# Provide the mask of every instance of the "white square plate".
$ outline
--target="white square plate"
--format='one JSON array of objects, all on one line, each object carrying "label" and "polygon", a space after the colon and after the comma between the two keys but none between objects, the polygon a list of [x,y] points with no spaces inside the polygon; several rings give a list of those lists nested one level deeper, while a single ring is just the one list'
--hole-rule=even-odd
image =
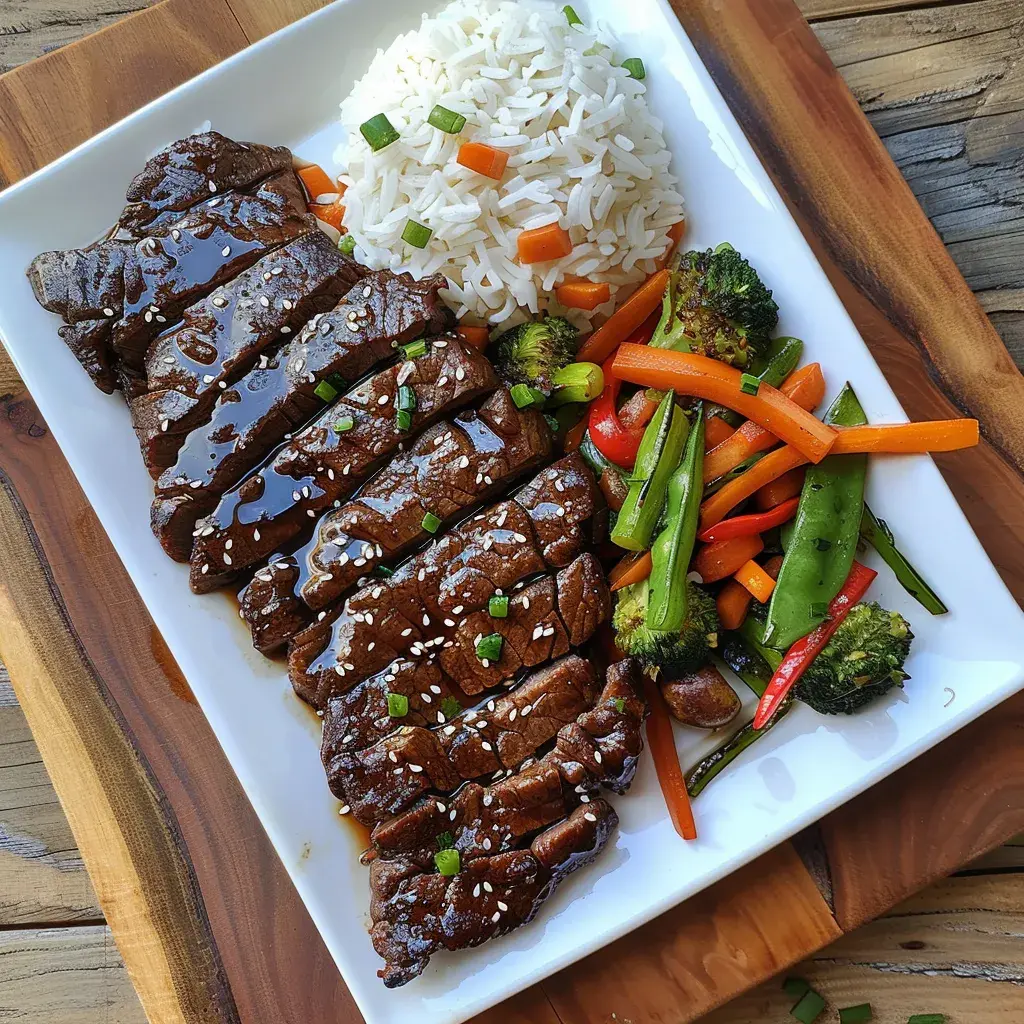
[{"label": "white square plate", "polygon": [[[40,251],[81,245],[100,235],[118,215],[128,180],[156,150],[209,122],[233,138],[283,145],[328,166],[341,134],[334,123],[338,104],[378,47],[417,24],[425,0],[342,0],[250,48],[143,109],[0,196],[0,334],[186,677],[369,1024],[449,1024],[466,1019],[612,940],[719,879],[827,813],[1017,691],[1024,680],[1024,617],[1004,587],[930,458],[873,459],[869,501],[893,526],[907,555],[925,570],[952,612],[935,620],[903,592],[883,565],[872,596],[907,616],[917,634],[907,687],[852,718],[824,718],[801,706],[697,801],[700,840],[684,845],[673,833],[648,759],[628,797],[614,800],[623,822],[613,844],[593,866],[569,878],[531,925],[474,951],[437,956],[424,976],[400,990],[386,991],[374,974],[380,965],[367,937],[368,873],[358,863],[359,839],[339,818],[319,763],[317,722],[291,694],[283,669],[253,653],[228,601],[190,595],[186,569],[167,560],[148,528],[152,491],[123,402],[95,390],[56,334],[57,319],[36,305],[22,271]],[[806,338],[808,358],[822,361],[833,395],[844,379],[853,381],[872,422],[904,419],[898,403],[665,0],[592,0],[583,16],[607,21],[621,40],[621,54],[644,58],[651,105],[663,121],[689,208],[689,244],[704,247],[728,239],[757,265],[780,302],[783,332]],[[715,744],[711,737],[680,729],[677,737],[688,763]]]}]

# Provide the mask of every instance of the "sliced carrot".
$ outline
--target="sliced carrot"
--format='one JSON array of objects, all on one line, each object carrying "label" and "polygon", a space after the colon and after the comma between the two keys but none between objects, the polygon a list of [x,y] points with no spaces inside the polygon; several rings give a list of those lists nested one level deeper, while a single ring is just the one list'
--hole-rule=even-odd
[{"label": "sliced carrot", "polygon": [[314,201],[320,196],[342,192],[341,188],[318,164],[312,164],[308,166],[298,169],[297,173],[305,188],[310,199]]},{"label": "sliced carrot", "polygon": [[737,630],[744,622],[752,600],[751,593],[743,586],[731,578],[725,584],[715,600],[722,627],[726,630]]},{"label": "sliced carrot", "polygon": [[837,454],[846,453],[867,453],[912,454],[953,451],[976,446],[980,441],[978,420],[966,418],[958,419],[899,424],[873,425],[837,428],[838,436],[834,450]]},{"label": "sliced carrot", "polygon": [[799,495],[802,490],[806,469],[802,466],[787,472],[758,490],[755,495],[755,502],[760,510],[769,510]]},{"label": "sliced carrot", "polygon": [[585,415],[581,420],[567,431],[563,444],[564,451],[568,453],[576,451],[579,447],[587,430],[589,418]]},{"label": "sliced carrot", "polygon": [[740,371],[721,362],[702,355],[635,345],[621,345],[611,367],[616,377],[639,384],[702,398],[730,408],[767,429],[805,456],[807,461],[818,462],[829,453],[838,433],[771,386],[763,383],[755,396],[742,392]]},{"label": "sliced carrot", "polygon": [[464,325],[460,324],[457,329],[457,333],[458,337],[471,347],[479,351],[483,351],[486,347],[489,341],[490,332],[487,327]]},{"label": "sliced carrot", "polygon": [[577,360],[602,363],[611,355],[613,351],[644,323],[660,305],[670,276],[668,270],[663,269],[654,273],[620,306],[604,324],[590,335],[577,354]]},{"label": "sliced carrot", "polygon": [[692,562],[692,567],[701,577],[704,583],[717,582],[736,573],[743,564],[757,555],[763,550],[763,541],[759,535],[747,535],[702,546],[698,551]]},{"label": "sliced carrot", "polygon": [[614,566],[609,573],[608,581],[612,593],[635,583],[641,582],[649,577],[652,569],[652,554],[648,551],[638,554],[630,553]]},{"label": "sliced carrot", "polygon": [[482,175],[498,180],[504,174],[509,157],[509,152],[479,142],[466,142],[460,146],[456,159],[457,163]]},{"label": "sliced carrot", "polygon": [[775,580],[760,566],[751,559],[743,565],[734,575],[734,580],[747,590],[756,599],[763,604],[768,603],[775,586]]},{"label": "sliced carrot", "polygon": [[766,455],[741,475],[730,481],[701,504],[699,527],[702,531],[723,520],[729,512],[743,501],[749,498],[761,488],[786,473],[806,463],[807,459],[799,452],[787,445]]},{"label": "sliced carrot", "polygon": [[663,255],[657,259],[657,264],[659,270],[667,266],[683,237],[685,233],[686,225],[685,219],[672,225],[666,232],[670,242]]},{"label": "sliced carrot", "polygon": [[[769,449],[778,443],[778,437],[749,419],[727,438],[713,447],[704,460],[704,482],[708,483],[729,472],[755,453]],[[811,363],[794,371],[779,389],[783,394],[805,410],[812,411],[823,400],[825,388],[825,383],[819,363]]]},{"label": "sliced carrot", "polygon": [[[521,263],[528,264],[553,260],[567,256],[573,250],[573,245],[567,232],[556,223],[542,227],[526,230],[520,233],[517,242],[517,251]],[[578,356],[581,361],[585,361],[582,356]]]},{"label": "sliced carrot", "polygon": [[[736,429],[720,416],[712,415],[705,419],[705,450],[709,452],[723,443],[736,432]],[[707,477],[707,471],[705,466],[705,482],[717,477]],[[724,475],[720,473],[716,475]]]},{"label": "sliced carrot", "polygon": [[559,303],[568,308],[574,308],[586,310],[592,310],[610,300],[610,285],[604,282],[572,281],[563,284],[556,288],[556,297]]},{"label": "sliced carrot", "polygon": [[657,684],[645,675],[642,680],[650,711],[646,726],[648,744],[666,805],[675,830],[684,840],[696,840],[697,834],[692,809],[676,748],[671,718],[665,701]]},{"label": "sliced carrot", "polygon": [[339,231],[343,231],[343,219],[345,211],[345,207],[339,200],[330,204],[319,205],[311,203],[308,208],[318,219],[334,227]]}]

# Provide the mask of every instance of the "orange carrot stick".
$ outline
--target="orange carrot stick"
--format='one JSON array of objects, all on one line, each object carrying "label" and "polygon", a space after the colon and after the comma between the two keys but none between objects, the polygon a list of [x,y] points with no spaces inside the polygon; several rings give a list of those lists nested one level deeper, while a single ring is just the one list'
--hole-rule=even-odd
[{"label": "orange carrot stick", "polygon": [[576,360],[602,363],[609,357],[616,347],[638,329],[660,304],[670,276],[668,270],[660,270],[650,276],[615,312],[603,325],[591,334],[578,351]]},{"label": "orange carrot stick", "polygon": [[339,200],[330,204],[309,204],[309,210],[320,220],[331,225],[340,231],[342,230],[345,207]]},{"label": "orange carrot stick", "polygon": [[898,424],[860,426],[837,428],[838,436],[833,451],[838,454],[845,453],[867,453],[912,454],[953,451],[976,446],[979,442],[979,427],[977,419],[960,419]]},{"label": "orange carrot stick", "polygon": [[807,460],[801,453],[787,445],[767,454],[743,474],[730,481],[701,504],[699,529],[704,530],[721,521],[734,508],[761,488],[789,471],[805,464]]},{"label": "orange carrot stick", "polygon": [[723,587],[716,599],[716,604],[719,616],[723,629],[730,630],[737,630],[743,624],[752,600],[751,592],[735,580],[731,578]]},{"label": "orange carrot stick", "polygon": [[625,344],[620,347],[613,360],[612,373],[621,379],[646,386],[675,391],[721,404],[756,422],[804,455],[807,461],[818,462],[828,454],[838,433],[771,386],[762,382],[756,396],[742,392],[740,371],[717,360],[697,354]]},{"label": "orange carrot stick", "polygon": [[510,155],[508,151],[477,142],[466,142],[460,146],[456,159],[457,163],[485,176],[498,180],[504,173]]},{"label": "orange carrot stick", "polygon": [[763,604],[768,602],[775,587],[775,580],[760,566],[751,559],[743,565],[734,575],[734,580],[744,587],[753,597]]},{"label": "orange carrot stick", "polygon": [[[708,483],[729,472],[755,453],[769,449],[778,443],[778,438],[749,419],[727,438],[708,452],[704,462],[704,482]],[[781,392],[802,408],[812,412],[824,397],[825,383],[819,363],[811,363],[794,371],[781,387]]]},{"label": "orange carrot stick", "polygon": [[801,494],[806,470],[801,466],[786,473],[758,490],[754,498],[759,510],[766,511],[775,507]]},{"label": "orange carrot stick", "polygon": [[[549,261],[566,256],[572,252],[573,245],[568,233],[556,223],[524,231],[518,236],[517,249],[519,260],[525,264]],[[581,356],[577,357],[582,361],[587,361]]]},{"label": "orange carrot stick", "polygon": [[564,283],[556,288],[556,297],[559,303],[568,308],[574,308],[586,310],[592,310],[610,299],[610,284],[603,282],[573,281]]},{"label": "orange carrot stick", "polygon": [[744,563],[753,558],[763,550],[763,541],[759,535],[755,534],[733,538],[705,545],[700,548],[693,560],[692,567],[701,577],[705,584],[719,581],[737,572]]},{"label": "orange carrot stick", "polygon": [[643,679],[644,690],[651,711],[647,719],[647,739],[664,799],[675,830],[684,840],[695,840],[697,835],[693,812],[675,745],[673,730],[667,706],[657,684],[645,675]]},{"label": "orange carrot stick", "polygon": [[650,551],[638,554],[630,553],[617,563],[609,573],[608,579],[611,592],[615,592],[628,586],[643,581],[649,577],[652,569],[652,557]]},{"label": "orange carrot stick", "polygon": [[[705,425],[705,452],[710,452],[720,446],[736,432],[736,428],[732,427],[722,416],[713,415],[706,418]],[[704,478],[706,483],[723,473],[718,473],[712,477],[708,477],[705,463]],[[740,462],[745,461],[740,458]]]},{"label": "orange carrot stick", "polygon": [[321,195],[327,195],[342,192],[341,188],[317,163],[296,170],[298,175],[304,186],[310,199],[314,201]]}]

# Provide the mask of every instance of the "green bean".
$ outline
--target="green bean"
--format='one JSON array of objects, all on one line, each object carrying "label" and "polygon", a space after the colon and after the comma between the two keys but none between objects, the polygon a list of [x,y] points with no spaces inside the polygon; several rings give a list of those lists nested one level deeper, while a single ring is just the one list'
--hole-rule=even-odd
[{"label": "green bean", "polygon": [[890,568],[903,588],[932,614],[937,615],[947,613],[948,609],[936,593],[896,546],[893,534],[884,520],[877,519],[869,507],[865,506],[860,526],[861,537],[875,549]]},{"label": "green bean", "polygon": [[[769,606],[764,638],[765,644],[783,651],[812,630],[826,618],[829,604],[838,593],[850,572],[855,554],[863,511],[867,456],[859,455],[829,456],[807,470],[792,533]],[[866,423],[865,413],[852,389],[848,383],[825,415],[826,423],[848,426]]]}]

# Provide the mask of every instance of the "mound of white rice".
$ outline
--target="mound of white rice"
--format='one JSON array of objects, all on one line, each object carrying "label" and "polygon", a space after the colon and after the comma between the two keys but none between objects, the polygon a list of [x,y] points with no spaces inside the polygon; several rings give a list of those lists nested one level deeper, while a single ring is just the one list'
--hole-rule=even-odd
[{"label": "mound of white rice", "polygon": [[[340,109],[351,139],[338,158],[346,170],[345,225],[356,241],[356,257],[374,269],[406,269],[418,278],[441,270],[450,282],[447,298],[459,315],[508,326],[541,309],[568,315],[580,325],[607,314],[650,273],[668,245],[666,230],[684,215],[659,121],[647,110],[645,85],[616,65],[630,54],[616,54],[612,37],[594,25],[570,25],[559,6],[539,0],[457,0],[379,53]],[[569,232],[574,251],[558,261],[521,266],[515,258],[518,233],[556,221]],[[569,277],[609,282],[613,300],[591,313],[561,310],[554,297],[554,288]],[[500,182],[468,170],[455,161],[460,144],[473,140],[510,151],[508,167]],[[375,154],[360,135],[357,126],[383,111],[402,138]],[[435,103],[467,117],[460,135],[447,135],[426,122]],[[400,237],[410,217],[434,232],[424,250],[407,245]]]}]

